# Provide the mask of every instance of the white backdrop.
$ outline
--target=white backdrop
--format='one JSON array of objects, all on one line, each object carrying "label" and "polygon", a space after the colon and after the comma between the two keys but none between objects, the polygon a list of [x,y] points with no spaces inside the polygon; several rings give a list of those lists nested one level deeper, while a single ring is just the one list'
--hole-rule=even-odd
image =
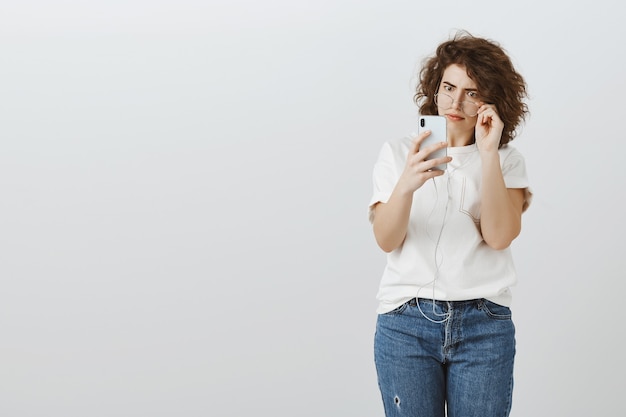
[{"label": "white backdrop", "polygon": [[622,164],[626,57],[622,43],[626,35],[617,1],[600,0],[563,4],[535,1],[521,3],[322,0],[291,1],[109,0],[104,2],[69,0],[4,2],[0,8],[0,415],[9,417],[190,416],[383,416],[372,354],[377,285],[385,262],[366,221],[373,163],[383,141],[414,131],[417,111],[411,100],[420,61],[458,28],[499,41],[529,83],[531,116],[513,145],[524,152],[536,197],[513,248],[521,282],[514,290],[514,313],[519,337],[513,417],[615,415],[625,368],[621,352],[625,255],[620,237],[626,233],[620,194],[626,185]]}]

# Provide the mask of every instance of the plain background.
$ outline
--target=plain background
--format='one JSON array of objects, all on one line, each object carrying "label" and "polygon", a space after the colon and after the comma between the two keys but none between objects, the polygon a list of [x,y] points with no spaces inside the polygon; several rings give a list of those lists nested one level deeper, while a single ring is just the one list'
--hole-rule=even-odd
[{"label": "plain background", "polygon": [[373,164],[383,142],[416,130],[417,110],[411,99],[421,61],[459,28],[501,43],[529,85],[531,115],[514,145],[525,154],[535,199],[513,248],[519,275],[513,307],[519,338],[513,417],[615,415],[622,399],[624,266],[623,168],[626,83],[623,41],[626,33],[618,1],[601,0],[560,3],[529,1],[520,3],[317,0],[297,1],[27,0],[0,4],[0,415],[8,417],[61,416],[383,416],[372,353],[377,287],[384,264],[384,254],[376,247],[367,217]]}]

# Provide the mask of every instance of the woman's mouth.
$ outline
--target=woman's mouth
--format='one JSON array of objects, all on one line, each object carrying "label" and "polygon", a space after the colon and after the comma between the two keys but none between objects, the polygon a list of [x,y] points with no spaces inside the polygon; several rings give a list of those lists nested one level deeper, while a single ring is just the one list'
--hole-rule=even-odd
[{"label": "woman's mouth", "polygon": [[459,121],[464,119],[465,118],[461,116],[456,114],[446,114],[446,116],[449,120],[454,121]]}]

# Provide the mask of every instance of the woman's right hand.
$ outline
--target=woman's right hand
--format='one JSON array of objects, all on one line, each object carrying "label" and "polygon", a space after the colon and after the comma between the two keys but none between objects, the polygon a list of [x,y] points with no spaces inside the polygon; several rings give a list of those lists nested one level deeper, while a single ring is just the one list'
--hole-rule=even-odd
[{"label": "woman's right hand", "polygon": [[421,144],[432,132],[427,130],[418,135],[408,152],[405,168],[398,181],[396,188],[400,187],[404,193],[412,193],[422,186],[425,182],[432,178],[443,175],[444,171],[433,168],[438,165],[450,162],[452,158],[448,156],[427,160],[426,158],[432,153],[440,149],[446,148],[448,146],[447,142],[440,142],[421,148]]}]

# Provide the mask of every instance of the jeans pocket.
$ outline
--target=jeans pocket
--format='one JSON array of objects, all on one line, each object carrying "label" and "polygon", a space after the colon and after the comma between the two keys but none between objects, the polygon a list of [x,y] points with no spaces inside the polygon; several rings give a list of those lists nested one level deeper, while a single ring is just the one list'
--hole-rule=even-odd
[{"label": "jeans pocket", "polygon": [[406,302],[404,303],[392,310],[386,313],[383,314],[385,315],[398,315],[402,314],[409,304],[409,302]]},{"label": "jeans pocket", "polygon": [[486,299],[482,299],[479,304],[479,308],[483,311],[490,317],[497,320],[510,320],[512,316],[510,308],[505,306],[500,305]]}]

